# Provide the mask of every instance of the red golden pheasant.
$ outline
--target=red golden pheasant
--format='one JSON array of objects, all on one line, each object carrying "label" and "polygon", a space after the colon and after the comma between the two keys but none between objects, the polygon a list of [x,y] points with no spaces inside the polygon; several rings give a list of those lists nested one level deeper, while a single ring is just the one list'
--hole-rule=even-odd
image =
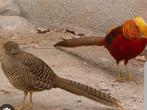
[{"label": "red golden pheasant", "polygon": [[[133,18],[135,19],[128,20],[120,26],[110,31],[106,36],[107,37],[95,37],[77,38],[69,39],[58,42],[55,46],[72,47],[75,47],[93,45],[104,46],[110,53],[114,58],[115,59],[117,64],[119,64],[120,61],[124,61],[125,68],[126,66],[129,60],[134,58],[141,53],[144,49],[147,43],[147,25],[143,19],[144,18],[138,17]],[[129,72],[128,76],[128,80],[134,80],[131,74]],[[122,80],[121,77],[120,73],[118,76],[118,80]]]}]

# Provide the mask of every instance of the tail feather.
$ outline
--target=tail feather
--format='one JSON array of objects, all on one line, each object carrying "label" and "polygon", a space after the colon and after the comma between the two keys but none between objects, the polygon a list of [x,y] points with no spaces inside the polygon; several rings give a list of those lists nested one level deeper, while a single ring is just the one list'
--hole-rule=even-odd
[{"label": "tail feather", "polygon": [[54,87],[57,87],[72,93],[77,95],[84,96],[95,101],[108,106],[118,108],[122,110],[123,110],[123,107],[122,107],[120,102],[111,96],[110,95],[110,94],[105,93],[100,90],[97,90],[93,88],[83,84],[70,80],[58,77],[57,76]]},{"label": "tail feather", "polygon": [[104,38],[102,37],[87,37],[83,38],[76,38],[68,39],[64,39],[61,41],[57,42],[54,46],[58,46],[69,47],[76,47],[83,46],[96,45],[100,46],[104,45]]}]

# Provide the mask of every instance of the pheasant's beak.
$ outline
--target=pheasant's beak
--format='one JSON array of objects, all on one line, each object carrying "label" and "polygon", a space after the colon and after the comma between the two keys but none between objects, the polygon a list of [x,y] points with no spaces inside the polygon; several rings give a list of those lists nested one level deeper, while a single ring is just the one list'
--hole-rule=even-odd
[{"label": "pheasant's beak", "polygon": [[146,38],[147,40],[147,27],[143,29],[142,28],[141,35],[142,33],[141,37],[143,38]]}]

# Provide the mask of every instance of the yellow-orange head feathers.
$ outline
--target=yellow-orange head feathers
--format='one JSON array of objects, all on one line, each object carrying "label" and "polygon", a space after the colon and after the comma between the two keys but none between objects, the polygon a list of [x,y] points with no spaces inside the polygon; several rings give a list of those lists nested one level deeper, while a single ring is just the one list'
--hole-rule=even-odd
[{"label": "yellow-orange head feathers", "polygon": [[139,17],[135,17],[134,20],[139,29],[141,33],[142,34],[143,34],[146,39],[147,37],[147,25],[143,18],[142,18],[138,16]]}]

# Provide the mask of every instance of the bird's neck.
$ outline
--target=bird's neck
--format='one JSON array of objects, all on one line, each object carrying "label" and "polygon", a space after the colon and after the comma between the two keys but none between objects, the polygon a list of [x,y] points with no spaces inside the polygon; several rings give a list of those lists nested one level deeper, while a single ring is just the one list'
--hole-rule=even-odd
[{"label": "bird's neck", "polygon": [[15,49],[17,50],[9,51],[4,52],[10,56],[13,56],[18,54],[22,52],[23,51],[19,49]]},{"label": "bird's neck", "polygon": [[138,27],[134,21],[133,20],[129,20],[125,22],[122,26],[122,31],[125,38],[130,40],[136,38],[140,37],[141,33]]}]

